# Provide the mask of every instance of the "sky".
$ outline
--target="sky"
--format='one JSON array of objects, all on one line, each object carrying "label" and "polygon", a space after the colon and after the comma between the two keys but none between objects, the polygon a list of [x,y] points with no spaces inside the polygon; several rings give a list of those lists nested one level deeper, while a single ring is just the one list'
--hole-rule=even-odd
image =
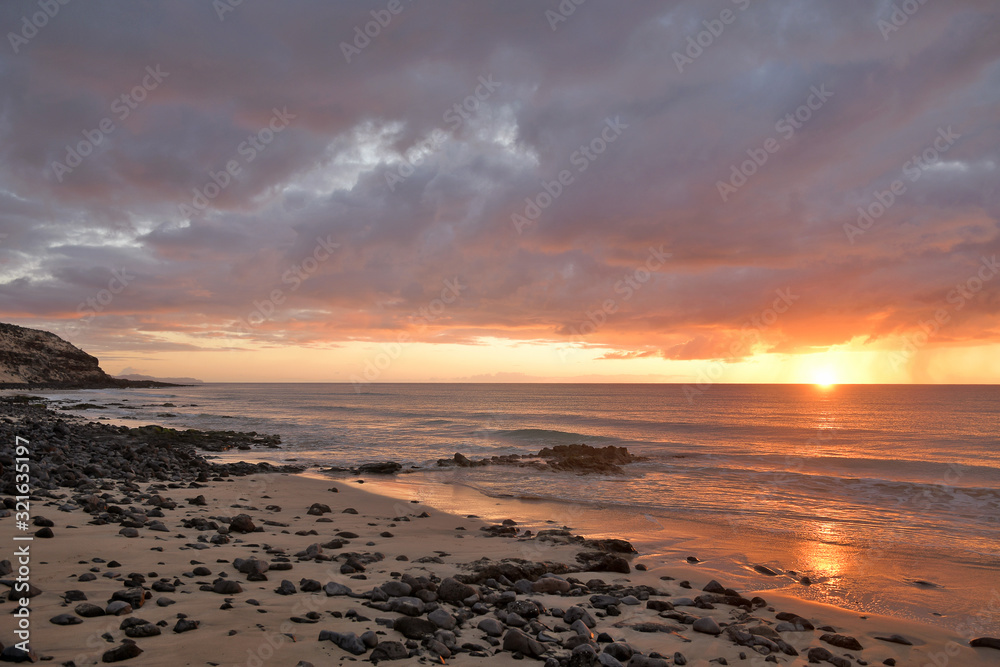
[{"label": "sky", "polygon": [[674,2],[575,0],[194,2],[6,0],[0,11],[0,320],[51,331],[100,358],[105,370],[218,381],[415,382],[425,381],[740,382],[995,382],[1000,375],[1000,147],[1000,6],[993,0],[826,1],[726,0]]}]

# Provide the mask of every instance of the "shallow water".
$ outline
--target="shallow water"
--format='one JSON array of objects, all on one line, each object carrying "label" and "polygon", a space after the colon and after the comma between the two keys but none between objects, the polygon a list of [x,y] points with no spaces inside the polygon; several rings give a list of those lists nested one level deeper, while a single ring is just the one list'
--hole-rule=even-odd
[{"label": "shallow water", "polygon": [[[471,469],[429,469],[379,485],[425,496],[442,508],[464,513],[463,504],[491,507],[501,498],[498,515],[556,521],[593,534],[613,531],[640,543],[648,557],[670,562],[694,553],[747,590],[773,588],[859,610],[893,614],[986,635],[1000,628],[1000,386],[879,386],[715,385],[690,404],[679,385],[467,385],[427,384],[373,385],[364,394],[345,384],[213,384],[193,387],[141,390],[100,390],[44,394],[70,405],[86,401],[107,407],[76,413],[112,421],[281,433],[283,449],[253,453],[270,460],[342,465],[390,459],[425,467],[458,451],[472,457],[532,452],[546,445],[576,443],[623,446],[650,459],[627,467],[627,475],[585,476],[498,467]],[[765,577],[751,569],[757,563],[811,577],[815,584],[803,587],[790,576]]]}]

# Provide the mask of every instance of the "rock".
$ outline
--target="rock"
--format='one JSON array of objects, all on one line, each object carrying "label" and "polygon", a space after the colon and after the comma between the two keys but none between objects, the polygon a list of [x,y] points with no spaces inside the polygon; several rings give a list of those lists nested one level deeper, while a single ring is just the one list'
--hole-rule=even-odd
[{"label": "rock", "polygon": [[808,662],[816,662],[816,663],[828,661],[833,655],[830,651],[822,647],[813,647],[807,653]]},{"label": "rock", "polygon": [[898,634],[894,634],[889,636],[875,636],[874,639],[882,641],[904,645],[912,645],[912,642],[902,636]]},{"label": "rock", "polygon": [[173,632],[178,634],[194,630],[198,628],[201,621],[191,620],[184,618],[186,619],[179,619],[173,628]]},{"label": "rock", "polygon": [[693,623],[692,627],[695,631],[712,635],[719,635],[723,631],[713,617],[703,617],[698,619]]},{"label": "rock", "polygon": [[135,538],[139,536],[139,533],[137,529],[133,527],[124,527],[119,530],[119,534],[120,534],[127,538]]},{"label": "rock", "polygon": [[595,572],[614,572],[627,574],[631,572],[630,564],[623,557],[603,552],[591,552],[585,551],[577,554],[576,559],[585,566],[586,571]]},{"label": "rock", "polygon": [[328,640],[332,642],[342,649],[354,655],[362,655],[367,652],[367,647],[354,632],[345,633],[341,633],[324,630],[320,632],[319,641]]},{"label": "rock", "polygon": [[394,620],[393,625],[393,629],[409,639],[421,639],[425,636],[433,634],[438,628],[431,622],[422,618],[403,616]]},{"label": "rock", "polygon": [[328,505],[320,503],[313,503],[307,511],[308,515],[320,516],[324,514],[331,513],[332,511]]},{"label": "rock", "polygon": [[54,533],[50,527],[43,527],[34,533],[34,537],[45,538],[54,538]]},{"label": "rock", "polygon": [[212,585],[212,591],[218,594],[227,595],[232,595],[242,593],[243,590],[239,582],[229,579],[221,578],[214,581]]},{"label": "rock", "polygon": [[614,657],[622,663],[626,662],[634,655],[635,651],[629,644],[622,642],[613,642],[604,647],[604,652]]},{"label": "rock", "polygon": [[542,644],[531,638],[523,632],[513,628],[508,630],[504,636],[502,647],[504,651],[518,652],[526,656],[535,658],[539,658],[544,654],[545,650]]},{"label": "rock", "polygon": [[600,653],[597,657],[597,663],[605,667],[624,667],[622,663],[611,655],[607,653]]},{"label": "rock", "polygon": [[57,625],[73,625],[83,623],[82,619],[78,616],[70,614],[60,614],[50,619],[50,623]]},{"label": "rock", "polygon": [[384,462],[372,463],[362,465],[358,467],[358,474],[394,474],[402,468],[402,465],[393,461],[388,461]]},{"label": "rock", "polygon": [[129,642],[120,645],[103,653],[102,658],[102,662],[109,663],[127,660],[141,655],[143,652],[136,644]]},{"label": "rock", "polygon": [[291,581],[287,580],[282,580],[278,587],[275,589],[275,593],[286,596],[295,594],[296,590],[295,586]]},{"label": "rock", "polygon": [[726,590],[719,582],[713,579],[705,585],[705,586],[702,590],[709,593],[721,594],[725,594]]},{"label": "rock", "polygon": [[352,591],[350,588],[340,583],[331,581],[324,586],[324,590],[327,596],[350,595]]},{"label": "rock", "polygon": [[778,572],[775,571],[765,566],[761,565],[755,565],[754,570],[762,574],[769,576],[778,576]]},{"label": "rock", "polygon": [[391,580],[379,587],[390,597],[394,597],[409,596],[413,590],[411,585],[398,580]]},{"label": "rock", "polygon": [[120,600],[115,600],[108,604],[105,610],[105,615],[118,616],[128,614],[132,612],[133,610],[132,606],[127,602]]},{"label": "rock", "polygon": [[543,577],[534,582],[528,582],[532,592],[544,594],[569,593],[572,585],[564,579],[554,576],[549,577]]},{"label": "rock", "polygon": [[145,601],[145,590],[141,588],[134,587],[123,590],[116,591],[112,594],[111,601],[119,600],[127,602],[134,609],[138,609],[142,607]]},{"label": "rock", "polygon": [[415,617],[422,615],[425,610],[425,605],[421,599],[414,597],[402,597],[393,599],[389,607],[394,611],[408,616]]},{"label": "rock", "polygon": [[858,651],[863,650],[863,647],[855,637],[830,633],[820,635],[820,640],[837,647],[849,650]]},{"label": "rock", "polygon": [[610,606],[619,604],[619,598],[609,595],[594,595],[590,597],[590,603],[596,608],[601,609],[605,609]]},{"label": "rock", "polygon": [[392,641],[382,641],[377,644],[370,656],[371,662],[398,660],[404,659],[408,657],[408,653],[405,647],[400,642]]},{"label": "rock", "polygon": [[229,530],[234,532],[245,533],[252,533],[256,528],[250,516],[246,514],[240,514],[233,518],[229,525]]},{"label": "rock", "polygon": [[139,624],[131,625],[124,628],[125,636],[132,638],[141,638],[161,635],[161,631],[159,627],[147,622]]},{"label": "rock", "polygon": [[669,663],[665,660],[657,658],[651,658],[643,655],[635,654],[628,663],[628,667],[670,667]]},{"label": "rock", "polygon": [[1000,638],[988,637],[979,637],[971,640],[969,643],[971,647],[979,648],[984,647],[1000,650]]},{"label": "rock", "polygon": [[579,606],[573,606],[566,610],[563,617],[563,622],[567,624],[571,624],[576,620],[582,620],[585,625],[589,628],[593,628],[597,625],[595,619],[591,616],[587,610]]},{"label": "rock", "polygon": [[86,618],[101,616],[105,615],[105,610],[99,606],[95,604],[85,602],[77,605],[74,609],[74,612],[80,616]]},{"label": "rock", "polygon": [[478,629],[483,631],[489,636],[494,637],[498,637],[502,635],[504,630],[503,624],[499,620],[492,618],[485,618],[481,620],[477,626]]},{"label": "rock", "polygon": [[440,628],[446,630],[453,630],[456,626],[456,621],[453,616],[442,608],[438,608],[427,615],[428,620]]},{"label": "rock", "polygon": [[777,620],[788,622],[795,626],[796,631],[810,630],[814,630],[815,628],[811,622],[804,618],[789,612],[780,612],[775,615]]},{"label": "rock", "polygon": [[13,645],[4,647],[0,654],[0,661],[16,663],[25,662],[29,662],[33,663],[38,662],[39,657],[29,644],[27,652]]},{"label": "rock", "polygon": [[439,585],[437,592],[438,598],[446,602],[455,603],[460,603],[467,598],[478,595],[476,590],[471,586],[459,582],[453,578],[445,578]]}]

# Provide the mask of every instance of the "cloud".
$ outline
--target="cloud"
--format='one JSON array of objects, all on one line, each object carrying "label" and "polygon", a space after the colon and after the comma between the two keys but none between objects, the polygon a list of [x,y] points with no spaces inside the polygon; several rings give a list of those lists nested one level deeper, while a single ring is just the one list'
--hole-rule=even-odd
[{"label": "cloud", "polygon": [[[913,329],[1000,248],[996,186],[1000,156],[995,110],[1000,79],[1000,16],[993,2],[927,3],[907,24],[884,40],[876,22],[890,11],[885,3],[754,3],[681,73],[672,57],[718,13],[697,2],[583,5],[553,33],[541,5],[525,0],[408,6],[348,64],[340,47],[369,19],[369,7],[347,2],[310,4],[306,12],[266,3],[244,3],[220,21],[210,4],[122,7],[110,1],[68,5],[17,54],[0,55],[0,234],[0,309],[23,324],[79,320],[119,270],[136,276],[76,334],[78,340],[121,351],[200,349],[231,338],[230,346],[311,345],[391,338],[404,330],[419,340],[475,342],[485,337],[566,342],[609,300],[616,307],[585,341],[610,348],[603,360],[658,356],[669,359],[729,358],[746,322],[770,309],[776,290],[791,288],[802,298],[760,333],[761,348],[791,353],[840,344],[865,334],[876,340]],[[995,341],[1000,302],[992,285],[950,323],[946,340],[963,344]],[[905,192],[852,244],[844,229],[897,180]],[[770,138],[780,145],[726,202],[718,190]],[[108,118],[115,127],[60,182],[54,167]],[[950,126],[961,138],[913,178],[904,169]],[[833,94],[799,126],[778,125],[823,85]],[[170,73],[125,115],[120,101],[142,85],[148,66]],[[453,278],[468,286],[438,318],[419,318]],[[510,219],[543,193],[552,200],[519,235]],[[229,163],[239,168],[204,209],[187,216],[180,210],[223,180]],[[669,263],[631,287],[653,246],[673,253]],[[264,324],[234,333],[277,292],[282,296]],[[18,25],[30,2],[0,6],[0,25]],[[305,273],[322,238],[340,247]],[[613,143],[599,140],[609,118],[627,124]],[[280,132],[268,131],[276,108],[294,116]],[[483,102],[475,97],[483,76],[500,82]],[[411,165],[412,147],[442,136]],[[550,195],[564,170],[573,180]],[[406,173],[392,188],[386,175]]]}]

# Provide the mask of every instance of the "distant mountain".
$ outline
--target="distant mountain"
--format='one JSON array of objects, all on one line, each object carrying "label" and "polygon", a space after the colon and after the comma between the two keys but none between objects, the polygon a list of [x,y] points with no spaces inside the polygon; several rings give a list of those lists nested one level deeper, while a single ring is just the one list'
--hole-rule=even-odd
[{"label": "distant mountain", "polygon": [[114,376],[114,378],[132,381],[157,382],[182,385],[203,384],[203,380],[187,377],[165,378],[161,378],[134,373],[128,374],[119,374]]},{"label": "distant mountain", "polygon": [[111,377],[100,368],[98,359],[50,332],[22,327],[12,324],[0,323],[0,388],[92,388],[154,386],[159,383],[142,382],[138,383]]}]

